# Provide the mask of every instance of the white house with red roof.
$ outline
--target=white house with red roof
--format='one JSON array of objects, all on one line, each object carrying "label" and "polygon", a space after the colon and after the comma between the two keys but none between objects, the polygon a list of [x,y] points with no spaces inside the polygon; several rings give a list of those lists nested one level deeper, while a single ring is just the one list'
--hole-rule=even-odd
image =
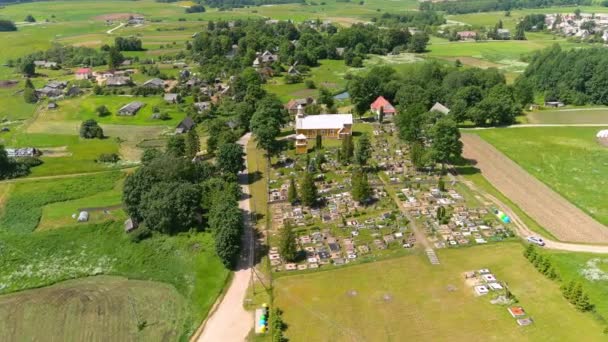
[{"label": "white house with red roof", "polygon": [[77,80],[83,80],[92,78],[93,74],[93,73],[91,68],[80,68],[76,71],[75,76]]},{"label": "white house with red roof", "polygon": [[370,106],[370,110],[374,113],[375,113],[378,118],[379,116],[381,111],[382,111],[385,117],[391,117],[397,114],[396,110],[392,104],[382,96],[379,96]]}]

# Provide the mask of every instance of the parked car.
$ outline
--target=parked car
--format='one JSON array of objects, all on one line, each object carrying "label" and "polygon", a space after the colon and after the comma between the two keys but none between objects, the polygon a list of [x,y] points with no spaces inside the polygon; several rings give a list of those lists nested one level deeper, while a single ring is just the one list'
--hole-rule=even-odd
[{"label": "parked car", "polygon": [[542,238],[534,236],[531,236],[527,238],[527,241],[531,243],[535,244],[539,246],[545,246],[545,243]]}]

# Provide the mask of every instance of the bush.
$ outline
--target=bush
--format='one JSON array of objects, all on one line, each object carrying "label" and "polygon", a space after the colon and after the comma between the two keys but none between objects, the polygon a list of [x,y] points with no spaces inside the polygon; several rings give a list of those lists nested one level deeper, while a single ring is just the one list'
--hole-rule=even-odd
[{"label": "bush", "polygon": [[29,167],[34,167],[43,164],[43,161],[36,157],[23,157],[15,159],[20,163]]},{"label": "bush", "polygon": [[140,226],[140,227],[136,229],[130,233],[130,238],[131,242],[136,243],[138,243],[152,236],[152,231],[146,227],[144,226]]},{"label": "bush", "polygon": [[316,89],[316,85],[315,85],[314,81],[309,79],[304,82],[307,89]]},{"label": "bush", "polygon": [[96,112],[99,117],[104,117],[110,115],[111,113],[108,108],[104,105],[101,105],[95,109]]},{"label": "bush", "polygon": [[90,119],[85,121],[81,124],[80,133],[80,137],[87,139],[99,138],[100,139],[104,138],[104,135],[103,130],[95,120]]},{"label": "bush", "polygon": [[120,159],[117,153],[103,153],[98,157],[97,162],[102,163],[117,163]]}]

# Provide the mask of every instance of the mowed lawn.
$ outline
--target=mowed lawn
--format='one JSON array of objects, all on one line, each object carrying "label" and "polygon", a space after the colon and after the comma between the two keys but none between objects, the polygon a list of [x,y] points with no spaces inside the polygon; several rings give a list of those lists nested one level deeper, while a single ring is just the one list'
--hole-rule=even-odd
[{"label": "mowed lawn", "polygon": [[537,178],[561,194],[567,199],[594,217],[601,223],[608,224],[608,198],[605,191],[608,187],[608,179],[606,175],[606,165],[608,165],[608,149],[597,143],[595,136],[602,127],[547,127],[535,128],[498,129],[474,131],[489,142]]},{"label": "mowed lawn", "polygon": [[528,113],[527,116],[529,123],[540,124],[606,124],[608,127],[608,108],[570,108],[572,109],[549,110],[536,111]]},{"label": "mowed lawn", "polygon": [[[432,266],[423,254],[311,274],[281,277],[275,280],[275,305],[284,311],[284,319],[288,325],[286,333],[290,341],[477,341],[486,340],[507,341],[511,340],[526,341],[604,341],[603,325],[588,314],[579,313],[562,297],[557,284],[539,274],[522,255],[522,246],[517,243],[502,243],[497,245],[461,249],[441,250],[437,253],[442,265]],[[462,272],[488,267],[500,280],[507,282],[525,310],[535,321],[530,327],[519,327],[504,306],[490,304],[491,296],[475,297],[472,289],[465,285]]]}]

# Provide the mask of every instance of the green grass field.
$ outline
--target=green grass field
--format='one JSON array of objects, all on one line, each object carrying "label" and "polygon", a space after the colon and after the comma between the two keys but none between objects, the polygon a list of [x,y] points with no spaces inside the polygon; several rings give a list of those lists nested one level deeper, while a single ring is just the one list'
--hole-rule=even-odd
[{"label": "green grass field", "polygon": [[608,182],[603,171],[608,163],[608,154],[606,149],[596,142],[595,135],[601,128],[577,127],[546,127],[539,128],[496,129],[476,131],[482,138],[489,142],[525,169],[531,174],[561,194],[567,199],[594,217],[601,223],[608,224],[608,199],[605,195],[605,190],[608,186]]},{"label": "green grass field", "polygon": [[529,123],[540,124],[605,124],[608,126],[608,108],[570,108],[572,109],[548,110],[537,111],[528,113],[527,116]]},{"label": "green grass field", "polygon": [[[480,340],[561,341],[576,340],[599,341],[605,338],[602,334],[603,325],[588,314],[579,313],[562,298],[557,284],[538,273],[521,254],[522,249],[518,243],[504,243],[499,245],[446,250],[440,250],[438,255],[442,265],[432,267],[425,255],[421,254],[301,276],[287,276],[275,280],[275,304],[284,311],[284,319],[288,325],[286,333],[290,341],[317,341],[322,340],[343,341],[364,340],[377,341],[400,340],[433,341],[476,341]],[[490,297],[475,297],[472,289],[465,285],[463,272],[487,267],[501,280],[506,281],[526,311],[535,321],[531,327],[519,327],[504,306],[489,304]],[[447,290],[451,284],[453,291]]]},{"label": "green grass field", "polygon": [[[0,334],[7,340],[89,340],[178,340],[188,320],[188,307],[185,299],[172,286],[157,282],[133,280],[117,277],[100,276],[68,281],[41,289],[29,290],[0,297]],[[148,324],[139,331],[138,324],[144,321]],[[74,328],[86,325],[86,330]],[[110,307],[112,314],[107,314]]]}]

